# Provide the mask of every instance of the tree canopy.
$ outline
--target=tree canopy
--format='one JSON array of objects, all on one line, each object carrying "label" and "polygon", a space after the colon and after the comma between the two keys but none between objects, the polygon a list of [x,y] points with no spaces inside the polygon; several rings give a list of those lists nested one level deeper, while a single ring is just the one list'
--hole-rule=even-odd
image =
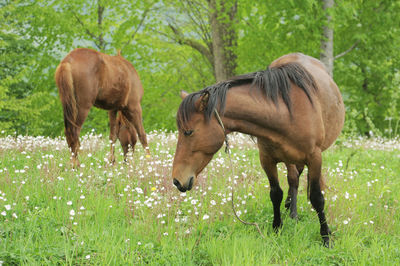
[{"label": "tree canopy", "polygon": [[[388,0],[335,0],[331,8],[316,0],[292,1],[230,0],[153,0],[149,1],[103,0],[86,1],[74,0],[5,0],[0,5],[0,129],[9,134],[22,134],[56,136],[63,134],[63,121],[62,110],[54,80],[54,72],[61,59],[71,50],[78,47],[88,47],[110,54],[116,54],[118,49],[134,66],[140,75],[145,91],[142,103],[145,131],[162,128],[175,131],[175,114],[180,102],[179,91],[183,89],[190,92],[196,91],[230,76],[265,69],[271,61],[284,54],[292,52],[301,52],[320,59],[322,43],[328,41],[324,34],[326,28],[333,31],[332,48],[333,76],[342,92],[346,107],[345,132],[358,134],[399,135],[400,107],[400,31],[400,2]],[[106,111],[93,108],[83,128],[83,132],[94,129],[100,133],[108,132],[108,120]]]}]

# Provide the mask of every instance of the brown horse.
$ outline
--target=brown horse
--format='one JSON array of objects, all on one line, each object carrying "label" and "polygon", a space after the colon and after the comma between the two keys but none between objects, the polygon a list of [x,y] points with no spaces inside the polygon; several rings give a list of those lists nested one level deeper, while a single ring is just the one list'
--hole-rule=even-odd
[{"label": "brown horse", "polygon": [[111,148],[110,153],[110,160],[113,164],[115,160],[114,153],[114,145],[117,135],[117,125],[116,121],[117,111],[121,111],[126,118],[127,124],[127,128],[132,136],[137,134],[145,150],[149,153],[146,135],[142,123],[142,111],[140,103],[143,95],[143,88],[138,75],[132,64],[122,57],[119,52],[117,56],[112,56],[101,53],[91,49],[79,48],[70,52],[60,63],[55,73],[55,78],[63,108],[64,115],[65,133],[67,141],[72,153],[72,162],[74,166],[78,166],[79,162],[77,156],[80,144],[79,139],[80,130],[92,106],[104,109],[109,111]]},{"label": "brown horse", "polygon": [[[277,163],[284,162],[288,170],[289,189],[286,204],[290,209],[291,217],[297,217],[297,195],[300,175],[305,165],[308,167],[308,184],[310,200],[319,217],[321,234],[325,246],[329,246],[329,230],[324,211],[324,199],[320,186],[322,158],[320,153],[331,145],[340,133],[344,123],[344,106],[339,89],[319,60],[305,55],[296,53],[283,56],[272,62],[267,70],[242,75],[206,88],[198,92],[186,95],[179,108],[177,115],[177,121],[179,133],[177,146],[173,164],[172,176],[174,185],[182,192],[190,190],[196,178],[224,143],[225,135],[234,131],[245,133],[256,137],[259,150],[260,162],[270,181],[270,195],[274,211],[273,228],[277,231],[282,225],[280,207],[283,196],[283,192],[279,185]],[[217,119],[220,113],[221,119]]]},{"label": "brown horse", "polygon": [[120,142],[122,149],[123,149],[124,159],[125,163],[127,160],[127,154],[129,150],[129,145],[134,153],[134,151],[135,145],[137,141],[137,134],[135,129],[133,127],[133,135],[129,129],[128,122],[121,112],[118,112],[117,117],[117,136]]}]

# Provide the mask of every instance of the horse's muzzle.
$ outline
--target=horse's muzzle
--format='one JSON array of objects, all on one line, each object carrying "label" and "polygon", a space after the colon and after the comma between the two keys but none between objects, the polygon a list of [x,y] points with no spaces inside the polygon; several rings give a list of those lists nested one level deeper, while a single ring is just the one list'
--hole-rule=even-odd
[{"label": "horse's muzzle", "polygon": [[192,177],[194,176],[190,177],[188,184],[186,186],[182,186],[180,182],[176,179],[174,177],[173,182],[173,183],[177,188],[178,190],[182,192],[187,192],[185,191],[191,190],[194,182],[194,177]]}]

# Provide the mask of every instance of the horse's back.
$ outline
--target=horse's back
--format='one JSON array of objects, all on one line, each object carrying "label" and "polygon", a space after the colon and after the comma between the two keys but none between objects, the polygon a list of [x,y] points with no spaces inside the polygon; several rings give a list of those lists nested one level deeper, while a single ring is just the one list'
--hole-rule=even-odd
[{"label": "horse's back", "polygon": [[70,64],[72,69],[74,69],[77,74],[80,73],[87,73],[91,71],[94,72],[98,71],[99,68],[103,60],[102,59],[102,54],[99,52],[91,49],[85,48],[77,48],[70,52],[61,62],[62,63],[68,63]]},{"label": "horse's back", "polygon": [[320,109],[324,128],[324,139],[321,145],[321,149],[324,150],[328,148],[336,139],[340,133],[343,127],[345,114],[345,109],[340,91],[336,84],[326,70],[326,69],[322,62],[312,57],[299,53],[294,53],[292,54],[284,55],[271,63],[270,67],[277,67],[284,64],[296,62],[302,65],[313,77],[317,85],[316,97],[313,97],[313,102],[318,101],[314,104],[318,104]]}]

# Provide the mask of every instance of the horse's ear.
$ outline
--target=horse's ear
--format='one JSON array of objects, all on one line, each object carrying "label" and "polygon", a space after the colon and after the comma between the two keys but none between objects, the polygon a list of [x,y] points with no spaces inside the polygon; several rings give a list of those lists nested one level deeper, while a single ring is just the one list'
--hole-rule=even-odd
[{"label": "horse's ear", "polygon": [[183,90],[180,91],[180,96],[182,99],[182,100],[188,96],[189,94],[189,93]]},{"label": "horse's ear", "polygon": [[200,112],[204,112],[208,104],[209,96],[210,95],[208,91],[205,91],[199,98],[196,102],[196,110]]}]

